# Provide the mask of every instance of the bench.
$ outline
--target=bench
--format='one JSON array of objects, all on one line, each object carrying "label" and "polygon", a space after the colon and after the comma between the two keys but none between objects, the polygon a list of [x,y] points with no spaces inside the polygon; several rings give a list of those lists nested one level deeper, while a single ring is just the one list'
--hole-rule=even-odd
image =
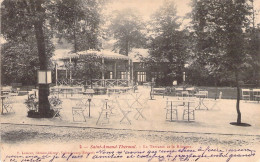
[{"label": "bench", "polygon": [[22,83],[11,83],[11,86],[14,87],[21,87],[22,85]]},{"label": "bench", "polygon": [[166,89],[164,88],[153,88],[152,93],[152,95],[163,95],[163,99],[164,98]]}]

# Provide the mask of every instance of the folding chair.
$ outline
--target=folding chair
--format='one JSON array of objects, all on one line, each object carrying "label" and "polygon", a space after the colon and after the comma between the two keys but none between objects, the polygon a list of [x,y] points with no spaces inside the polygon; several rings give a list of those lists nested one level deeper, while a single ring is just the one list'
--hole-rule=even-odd
[{"label": "folding chair", "polygon": [[3,103],[4,103],[3,106],[3,107],[6,111],[7,113],[11,112],[10,113],[12,112],[15,113],[15,111],[13,109],[13,103],[15,102],[13,98],[12,97],[9,97],[5,98],[5,99]]},{"label": "folding chair", "polygon": [[[127,97],[127,95],[115,94],[115,93],[111,96],[112,98],[111,115],[114,114],[113,111],[113,110],[116,106],[119,111],[120,109],[120,111],[123,116],[121,120],[120,119],[120,124],[124,123],[125,120],[128,123],[126,124],[131,124],[131,121],[128,116],[132,110],[131,110],[129,105],[126,99]],[[125,103],[125,101],[127,105],[122,105],[122,103]]]},{"label": "folding chair", "polygon": [[166,104],[166,108],[165,106],[166,112],[166,120],[170,119],[170,121],[177,120],[178,120],[178,108],[177,110],[178,105],[174,104],[173,103],[173,102],[168,100],[168,99],[167,97]]},{"label": "folding chair", "polygon": [[203,110],[202,107],[203,105],[204,109],[205,107],[207,111],[209,108],[205,105],[204,100],[208,98],[208,91],[200,91],[194,95],[199,98],[199,103],[197,107],[194,108],[197,110]]},{"label": "folding chair", "polygon": [[111,100],[105,99],[103,101],[102,99],[102,104],[103,102],[101,109],[100,113],[99,111],[99,116],[97,121],[96,124],[97,125],[101,123],[102,124],[109,124],[110,120],[110,116],[112,112],[112,105],[111,107],[112,103]]},{"label": "folding chair", "polygon": [[148,104],[147,103],[149,99],[150,98],[141,98],[138,103],[139,103],[139,105],[135,107],[136,111],[137,111],[135,115],[134,116],[134,117],[137,121],[141,116],[142,118],[142,119],[146,120],[146,119],[143,113],[144,109],[147,108]]},{"label": "folding chair", "polygon": [[[72,107],[72,111],[73,121],[74,122],[76,121],[75,118],[76,117],[81,117],[84,121],[85,123],[86,121],[86,117],[84,111],[85,113],[86,107],[86,106],[83,99],[81,98],[79,99],[70,99],[76,101],[76,105]],[[82,120],[76,120],[78,121],[76,122],[80,121]]]},{"label": "folding chair", "polygon": [[259,104],[260,98],[260,89],[253,89],[253,97],[254,101],[258,101]]},{"label": "folding chair", "polygon": [[242,100],[246,101],[247,99],[249,102],[250,98],[250,89],[242,89]]},{"label": "folding chair", "polygon": [[54,111],[53,118],[57,117],[61,118],[59,119],[62,120],[62,118],[60,114],[61,108],[62,110],[62,103],[61,101],[58,97],[54,96],[50,96],[52,97],[48,98],[49,100],[50,106],[53,111]]},{"label": "folding chair", "polygon": [[131,109],[135,104],[141,105],[142,107],[142,105],[139,100],[141,99],[139,98],[143,95],[140,93],[135,93],[130,95],[132,96],[132,97],[134,101],[130,106]]},{"label": "folding chair", "polygon": [[187,121],[194,120],[195,120],[195,101],[187,101],[187,104],[184,105],[183,116],[183,120],[189,120]]},{"label": "folding chair", "polygon": [[211,110],[216,109],[216,110],[220,110],[220,108],[218,104],[221,100],[222,98],[222,92],[220,91],[218,99],[211,99],[213,100],[213,104],[211,108]]}]

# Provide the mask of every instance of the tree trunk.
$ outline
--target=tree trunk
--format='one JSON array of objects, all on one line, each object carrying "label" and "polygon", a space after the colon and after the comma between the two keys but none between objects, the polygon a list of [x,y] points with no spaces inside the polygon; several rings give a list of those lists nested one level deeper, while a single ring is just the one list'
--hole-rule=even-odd
[{"label": "tree trunk", "polygon": [[[40,70],[47,70],[47,59],[45,47],[45,42],[43,30],[43,20],[39,18],[40,19],[36,21],[34,25],[38,51],[40,66]],[[48,100],[49,92],[49,85],[47,84],[39,84],[39,110],[38,108],[41,117],[48,117],[50,110],[50,105]],[[37,8],[37,12],[42,12],[42,10],[41,3],[37,3],[39,2],[35,3],[37,5],[36,10]]]},{"label": "tree trunk", "polygon": [[236,80],[237,94],[237,101],[236,105],[237,115],[237,124],[240,124],[241,123],[241,119],[240,104],[240,87],[239,82],[238,71],[236,70],[235,74]]}]

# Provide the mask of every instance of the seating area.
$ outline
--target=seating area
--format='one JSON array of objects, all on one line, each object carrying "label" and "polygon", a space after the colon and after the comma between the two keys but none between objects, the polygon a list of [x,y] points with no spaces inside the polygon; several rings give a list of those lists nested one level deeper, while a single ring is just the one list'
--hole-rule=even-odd
[{"label": "seating area", "polygon": [[[108,94],[98,95],[94,93],[92,89],[86,89],[80,94],[67,95],[59,94],[51,94],[49,97],[49,102],[54,113],[52,117],[48,119],[44,119],[44,124],[50,125],[55,124],[76,127],[88,127],[144,130],[148,129],[161,130],[183,131],[183,128],[196,131],[197,126],[201,128],[201,129],[209,127],[215,130],[215,126],[217,126],[216,132],[220,132],[224,124],[229,122],[235,120],[235,100],[226,99],[222,99],[223,94],[218,90],[218,98],[207,97],[209,98],[200,97],[198,94],[202,93],[207,96],[207,92],[197,92],[193,95],[170,95],[163,96],[157,95],[151,101],[150,94],[151,89],[143,86],[138,86],[138,90],[122,91],[112,91]],[[29,93],[34,99],[34,101],[27,104],[24,102],[29,99],[27,95],[21,96],[9,96],[10,100],[12,98],[14,102],[7,102],[6,97],[3,101],[13,106],[11,107],[7,107],[3,109],[3,114],[0,119],[7,123],[23,122],[26,124],[42,124],[42,120],[37,120],[27,117],[29,111],[38,111],[38,104],[37,106],[38,96],[37,91],[36,90],[36,98],[33,91]],[[258,102],[250,102],[241,102],[241,111],[243,111],[243,121],[253,123],[256,119],[259,105]],[[208,92],[208,96],[212,96],[211,92]],[[202,102],[200,108],[197,106]]]},{"label": "seating area", "polygon": [[[200,112],[210,112],[211,110],[218,111],[221,109],[222,92],[220,90],[217,98],[209,98],[209,92],[203,89],[197,90],[193,87],[186,88],[176,87],[174,89],[170,89],[171,94],[165,92],[170,90],[166,88],[153,88],[152,90],[153,100],[151,100],[151,91],[150,87],[139,86],[131,87],[107,87],[106,92],[101,94],[96,93],[94,89],[85,89],[85,87],[75,86],[76,87],[62,86],[57,87],[51,87],[50,90],[49,103],[54,113],[52,119],[57,120],[64,121],[68,120],[74,123],[84,123],[88,124],[94,122],[96,126],[120,124],[121,125],[131,125],[139,121],[152,121],[155,112],[153,112],[154,106],[163,106],[164,109],[156,113],[161,113],[165,117],[164,121],[176,122],[174,121],[196,122],[199,118],[196,114]],[[29,93],[25,103],[28,112],[31,111],[38,112],[38,89],[32,89]],[[18,96],[5,95],[5,97],[1,97],[3,103],[2,114],[16,112],[13,108],[14,101],[13,98]],[[248,91],[243,89],[242,97],[247,101],[252,98],[256,102],[259,94],[259,89],[252,90]],[[160,105],[152,105],[154,99]],[[9,89],[5,89],[6,93]],[[207,110],[205,111],[198,111],[200,110]]]}]

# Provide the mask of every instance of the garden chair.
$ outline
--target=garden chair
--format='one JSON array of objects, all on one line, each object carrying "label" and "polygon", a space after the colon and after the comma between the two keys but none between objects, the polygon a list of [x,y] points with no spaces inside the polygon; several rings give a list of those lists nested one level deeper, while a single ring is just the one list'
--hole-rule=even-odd
[{"label": "garden chair", "polygon": [[110,118],[112,111],[113,106],[112,106],[113,104],[111,100],[107,99],[104,99],[100,102],[102,102],[101,111],[99,112],[99,116],[97,121],[96,124],[96,125],[101,124],[109,124],[110,120]]},{"label": "garden chair", "polygon": [[250,100],[250,91],[251,93],[250,89],[242,89],[242,100],[246,101],[249,100]]},{"label": "garden chair", "polygon": [[260,89],[253,89],[253,97],[254,101],[258,101],[259,104],[260,98]]},{"label": "garden chair", "polygon": [[169,121],[178,120],[178,108],[177,110],[178,105],[177,104],[173,104],[173,102],[168,100],[168,99],[167,97],[166,104],[166,108],[165,106],[166,112],[166,120],[170,120],[169,119],[171,120]]},{"label": "garden chair", "polygon": [[202,90],[199,91],[199,92],[194,95],[199,98],[199,103],[197,107],[194,109],[199,110],[203,110],[203,108],[206,108],[206,110],[210,109],[205,105],[204,100],[205,102],[207,98],[208,100],[208,91]]},{"label": "garden chair", "polygon": [[187,121],[194,120],[195,120],[195,101],[189,100],[186,104],[185,102],[183,113],[183,120],[189,120]]},{"label": "garden chair", "polygon": [[60,114],[60,112],[62,108],[62,102],[59,98],[55,96],[52,96],[47,99],[49,99],[50,107],[54,112],[53,117],[53,118],[58,117],[59,117],[61,121],[62,119],[62,118]]},{"label": "garden chair", "polygon": [[222,97],[222,91],[220,91],[219,96],[219,97],[215,99],[211,99],[211,100],[213,103],[212,108],[211,106],[211,110],[216,109],[216,110],[220,110],[219,103],[221,101]]},{"label": "garden chair", "polygon": [[13,97],[9,97],[5,98],[3,106],[4,110],[5,109],[7,113],[9,113],[13,112],[14,113],[15,112],[13,108],[13,104],[15,103],[15,99],[14,101]]},{"label": "garden chair", "polygon": [[77,122],[82,120],[75,120],[75,118],[79,117],[83,119],[84,121],[85,122],[86,122],[86,118],[85,114],[86,108],[86,104],[85,104],[83,99],[81,98],[71,98],[72,102],[77,102],[74,104],[76,105],[72,107],[72,112],[73,122],[77,121]]},{"label": "garden chair", "polygon": [[146,120],[145,116],[144,116],[143,112],[147,107],[148,109],[148,103],[149,97],[145,97],[147,98],[141,98],[139,101],[140,105],[139,103],[136,107],[134,107],[136,110],[136,115],[135,113],[134,117],[137,121],[141,116],[142,119]]}]

